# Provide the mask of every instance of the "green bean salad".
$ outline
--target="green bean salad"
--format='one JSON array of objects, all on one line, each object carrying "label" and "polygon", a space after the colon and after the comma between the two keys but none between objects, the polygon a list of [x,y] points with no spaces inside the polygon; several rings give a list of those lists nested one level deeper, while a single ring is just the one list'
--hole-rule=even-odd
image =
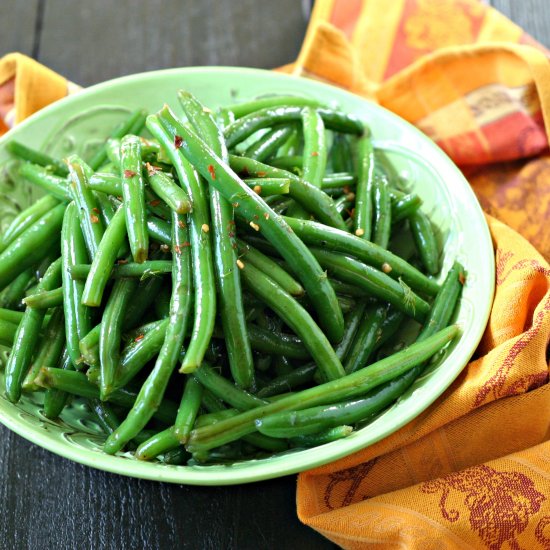
[{"label": "green bean salad", "polygon": [[15,404],[25,392],[45,391],[43,414],[55,420],[74,396],[85,400],[105,434],[104,452],[130,451],[140,460],[158,459],[170,464],[230,463],[320,445],[342,438],[376,418],[411,386],[426,367],[460,333],[452,321],[466,276],[458,261],[440,278],[441,252],[432,223],[422,208],[422,198],[409,190],[384,154],[375,147],[368,126],[354,116],[303,97],[271,96],[212,111],[186,90],[178,92],[182,117],[166,106],[154,115],[138,110],[114,130],[92,158],[56,159],[12,139],[6,147],[17,163],[15,179],[41,187],[44,196],[15,217],[0,237],[0,344],[12,348],[4,365],[5,395]]}]

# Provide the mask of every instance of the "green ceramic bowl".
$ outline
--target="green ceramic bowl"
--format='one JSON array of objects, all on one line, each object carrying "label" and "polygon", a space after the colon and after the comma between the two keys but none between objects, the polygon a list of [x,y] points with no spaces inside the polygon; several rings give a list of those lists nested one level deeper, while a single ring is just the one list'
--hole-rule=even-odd
[{"label": "green ceramic bowl", "polygon": [[[157,110],[166,102],[177,108],[176,90],[186,88],[211,108],[267,94],[293,94],[316,98],[359,116],[371,126],[376,146],[384,150],[408,186],[424,199],[423,207],[438,228],[438,237],[444,251],[442,261],[444,275],[456,258],[467,268],[468,276],[457,318],[464,331],[461,339],[391,407],[370,424],[345,439],[308,450],[297,450],[265,459],[248,461],[228,466],[170,466],[155,462],[148,463],[135,460],[129,452],[110,457],[101,452],[104,437],[82,401],[74,400],[57,422],[48,421],[41,413],[41,394],[30,394],[14,405],[0,395],[0,422],[25,438],[55,453],[75,461],[104,470],[130,476],[174,483],[213,485],[244,483],[299,472],[330,462],[364,448],[389,435],[417,416],[439,397],[458,375],[471,357],[481,337],[488,318],[494,291],[494,260],[491,240],[482,211],[468,183],[447,156],[428,138],[412,126],[386,110],[345,91],[313,81],[260,70],[233,68],[190,68],[145,73],[113,80],[90,88],[44,109],[20,125],[0,141],[0,165],[8,161],[5,145],[11,137],[60,157],[74,151],[86,158],[116,123],[124,118],[130,110],[143,107],[151,111]],[[40,196],[40,192],[25,186],[14,187],[4,177],[0,181],[0,228],[4,229],[16,213]],[[0,387],[4,388],[1,374]]]}]

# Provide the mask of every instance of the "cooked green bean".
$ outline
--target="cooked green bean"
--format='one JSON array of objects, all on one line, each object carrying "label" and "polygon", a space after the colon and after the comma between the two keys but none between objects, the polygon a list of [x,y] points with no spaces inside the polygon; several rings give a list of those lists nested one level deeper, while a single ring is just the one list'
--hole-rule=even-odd
[{"label": "cooked green bean", "polygon": [[27,229],[39,220],[45,214],[55,207],[59,201],[51,195],[46,195],[18,214],[2,234],[0,246],[0,253],[12,242]]},{"label": "cooked green bean", "polygon": [[6,149],[12,154],[28,162],[48,168],[56,174],[60,176],[66,176],[68,173],[67,166],[61,161],[50,156],[45,153],[32,149],[21,143],[11,139],[6,145]]},{"label": "cooked green bean", "polygon": [[288,139],[294,131],[293,126],[281,126],[283,127],[274,128],[268,132],[254,143],[248,147],[244,155],[255,160],[262,161],[268,159],[277,152],[277,151]]},{"label": "cooked green bean", "polygon": [[[135,277],[144,280],[148,278],[170,273],[172,269],[172,262],[167,260],[148,260],[139,264],[134,262],[120,263],[113,266],[107,274],[111,278]],[[92,268],[92,264],[78,264],[70,267],[69,271],[72,278],[79,280],[86,280]]]},{"label": "cooked green bean", "polygon": [[14,278],[29,268],[35,265],[51,253],[52,242],[57,246],[59,231],[62,224],[65,206],[60,204],[45,214],[41,218],[22,233],[13,241],[8,246],[0,255],[0,290],[5,288]]},{"label": "cooked green bean", "polygon": [[396,255],[368,241],[356,237],[346,232],[331,228],[315,222],[302,220],[294,220],[290,218],[284,218],[291,228],[306,244],[325,247],[329,250],[350,254],[366,263],[384,271],[392,278],[400,278],[413,289],[434,296],[439,290],[439,285]]},{"label": "cooked green bean", "polygon": [[313,447],[326,444],[349,436],[354,431],[352,426],[343,425],[325,431],[320,433],[307,435],[297,436],[291,439],[293,446],[298,447]]},{"label": "cooked green bean", "polygon": [[148,163],[147,168],[148,182],[151,188],[172,210],[178,213],[183,214],[190,212],[192,208],[189,198],[183,189],[175,183],[173,179],[159,169]]},{"label": "cooked green bean", "polygon": [[387,248],[389,242],[391,231],[391,200],[389,192],[389,185],[386,179],[381,177],[375,177],[373,180],[372,191],[373,195],[372,199],[373,207],[373,236],[372,241],[382,248]]},{"label": "cooked green bean", "polygon": [[287,178],[249,178],[244,180],[243,180],[250,188],[260,196],[267,197],[289,194],[291,180]]},{"label": "cooked green bean", "polygon": [[[301,120],[303,107],[297,107],[277,106],[275,107],[267,107],[248,114],[238,119],[227,127],[224,131],[227,147],[230,149],[250,136],[257,131],[267,127],[272,127],[279,124],[285,124]],[[360,135],[363,133],[363,126],[355,116],[324,108],[320,108],[316,110],[322,118],[326,128],[335,131]]]},{"label": "cooked green bean", "polygon": [[152,436],[147,440],[140,444],[135,453],[135,457],[140,460],[151,460],[159,455],[178,448],[181,444],[175,434],[174,427],[172,426]]},{"label": "cooked green bean", "polygon": [[5,321],[17,325],[20,323],[25,313],[21,311],[16,311],[9,309],[4,308],[0,308],[0,320]]},{"label": "cooked green bean", "polygon": [[18,175],[31,183],[40,187],[57,199],[61,201],[69,201],[73,199],[68,185],[66,179],[51,173],[46,169],[38,165],[27,163],[23,163],[19,168]]},{"label": "cooked green bean", "polygon": [[179,145],[179,133],[172,127],[166,128],[156,116],[149,116],[146,123],[149,130],[159,141],[169,157],[177,172],[179,180],[184,187],[193,205],[193,209],[189,216],[189,225],[193,270],[194,295],[195,305],[194,312],[193,331],[181,369],[185,372],[191,372],[200,366],[212,334],[214,328],[216,308],[216,297],[214,271],[212,256],[212,246],[209,233],[210,229],[210,219],[205,191],[195,170],[181,152]]},{"label": "cooked green bean", "polygon": [[275,262],[249,244],[239,240],[237,242],[241,260],[247,261],[270,277],[290,295],[299,297],[304,295],[304,290],[300,283],[296,280]]},{"label": "cooked green bean", "polygon": [[17,275],[14,279],[2,292],[0,295],[0,305],[4,308],[19,308],[26,298],[27,289],[36,281],[35,270],[30,268]]},{"label": "cooked green bean", "polygon": [[289,195],[293,199],[306,210],[311,213],[321,222],[327,225],[344,230],[347,229],[331,198],[326,193],[300,178],[291,173],[248,158],[231,155],[229,156],[231,169],[240,174],[247,177],[253,176],[260,177],[286,178],[290,180]]},{"label": "cooked green bean", "polygon": [[[54,388],[65,391],[73,395],[84,397],[88,399],[99,399],[99,390],[97,386],[88,381],[85,374],[77,371],[66,370],[58,368],[42,368],[36,380],[37,384],[42,387],[49,388]],[[168,425],[173,424],[177,413],[177,404],[171,400],[165,399],[154,414],[155,418]],[[113,392],[109,397],[108,401],[128,409],[131,408],[137,396],[136,393],[127,389],[120,389]]]},{"label": "cooked green bean", "polygon": [[241,275],[247,287],[279,315],[284,322],[302,339],[305,347],[317,364],[324,377],[328,380],[333,380],[343,376],[344,370],[325,335],[304,308],[272,279],[252,265],[245,263],[241,269]]},{"label": "cooked green bean", "polygon": [[34,381],[40,370],[43,366],[50,367],[57,367],[62,356],[65,344],[64,319],[63,309],[57,306],[54,310],[46,326],[41,340],[38,344],[35,355],[32,361],[29,369],[22,383],[22,390],[36,391],[38,389]]},{"label": "cooked green bean", "polygon": [[[29,370],[34,352],[38,344],[40,330],[45,316],[45,310],[27,308],[15,334],[14,341],[5,369],[5,387],[7,398],[15,404],[20,398],[23,380]],[[61,281],[61,260],[58,259],[49,267],[39,284],[39,289],[48,290],[58,285]]]},{"label": "cooked green bean", "polygon": [[409,224],[415,243],[418,252],[425,268],[430,274],[435,275],[439,272],[439,253],[436,238],[430,220],[421,210],[417,210],[413,215],[409,217]]},{"label": "cooked green bean", "polygon": [[330,151],[330,155],[331,166],[333,173],[350,173],[353,169],[353,163],[352,152],[349,140],[347,136],[342,134],[336,134],[334,137],[332,146]]},{"label": "cooked green bean", "polygon": [[422,204],[422,201],[420,197],[414,193],[407,194],[395,191],[390,189],[390,194],[392,198],[391,211],[391,223],[393,225],[411,216],[415,212],[417,211]]},{"label": "cooked green bean", "polygon": [[362,137],[358,140],[357,155],[357,179],[354,224],[355,235],[370,242],[372,231],[372,191],[375,161],[370,132],[365,131]]},{"label": "cooked green bean", "polygon": [[170,306],[169,320],[166,330],[165,339],[154,367],[141,389],[131,410],[126,418],[118,428],[109,436],[104,445],[104,451],[109,454],[114,454],[143,429],[161,403],[170,377],[178,361],[186,332],[191,306],[191,254],[187,245],[188,239],[188,227],[183,223],[183,216],[174,212],[172,218],[172,240],[173,254],[172,291]]},{"label": "cooked green bean", "polygon": [[194,376],[188,375],[174,427],[174,434],[181,444],[185,444],[195,423],[201,405],[201,401],[203,393],[203,387]]},{"label": "cooked green bean", "polygon": [[[61,413],[68,401],[69,395],[67,392],[56,388],[48,388],[45,393],[43,411],[45,417],[51,419],[56,419]],[[60,364],[62,370],[73,370],[74,368],[70,357],[66,349],[63,352]]]},{"label": "cooked green bean", "polygon": [[122,182],[119,174],[100,173],[96,171],[87,181],[88,187],[95,191],[97,191],[118,197],[122,196]]},{"label": "cooked green bean", "polygon": [[131,251],[135,262],[140,263],[146,260],[148,256],[149,240],[148,236],[144,189],[144,183],[142,175],[141,150],[140,140],[135,136],[127,135],[122,138],[120,151],[121,155],[121,173],[123,202],[126,219],[126,225]]},{"label": "cooked green bean", "polygon": [[[130,117],[121,123],[115,128],[110,137],[116,139],[120,139],[127,134],[132,134],[136,135],[140,133],[145,124],[146,112],[142,110],[137,110],[130,114]],[[107,159],[107,155],[104,144],[97,151],[89,162],[89,165],[94,171],[99,169],[104,164]]]},{"label": "cooked green bean", "polygon": [[326,170],[327,158],[327,148],[325,126],[322,118],[320,114],[316,109],[309,107],[305,107],[302,112],[302,124],[304,139],[304,144],[302,174],[303,179],[319,189],[321,187],[323,178]]},{"label": "cooked green bean", "polygon": [[[243,388],[250,388],[254,386],[254,368],[250,344],[246,330],[240,277],[238,272],[236,246],[234,235],[234,223],[233,208],[217,189],[210,189],[210,206],[213,229],[213,244],[216,279],[219,292],[219,305],[220,315],[226,339],[226,348],[232,375],[236,383]],[[179,92],[178,97],[185,112],[195,130],[203,136],[207,144],[224,162],[228,162],[228,152],[221,132],[210,113],[204,110],[203,105],[189,93]]]},{"label": "cooked green bean", "polygon": [[366,394],[370,390],[386,382],[394,379],[428,359],[450,342],[459,334],[458,326],[452,326],[442,330],[420,343],[413,344],[406,349],[354,373],[290,395],[264,406],[245,411],[234,417],[193,431],[186,448],[191,452],[211,449],[237,439],[255,430],[255,421],[273,413],[288,410],[297,410],[347,399]]},{"label": "cooked green bean", "polygon": [[91,320],[91,312],[90,308],[82,304],[82,296],[84,288],[84,282],[71,279],[69,272],[70,267],[75,264],[88,262],[88,255],[85,247],[84,238],[80,226],[77,205],[72,201],[66,209],[62,231],[62,274],[63,304],[65,319],[66,345],[74,367],[78,368],[80,356],[79,344],[80,340],[89,333],[92,327]]},{"label": "cooked green bean", "polygon": [[10,321],[4,319],[0,319],[0,344],[8,347],[12,347],[18,329],[19,323],[14,323]]},{"label": "cooked green bean", "polygon": [[224,108],[224,111],[232,113],[235,119],[237,119],[249,114],[265,108],[273,108],[277,106],[291,106],[304,107],[308,106],[315,107],[321,107],[324,105],[317,100],[298,96],[288,95],[270,95],[265,97],[229,106]]}]

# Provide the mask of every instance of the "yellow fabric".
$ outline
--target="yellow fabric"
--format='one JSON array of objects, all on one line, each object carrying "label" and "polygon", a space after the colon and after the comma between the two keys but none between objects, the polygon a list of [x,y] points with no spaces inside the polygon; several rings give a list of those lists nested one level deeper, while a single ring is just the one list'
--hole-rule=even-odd
[{"label": "yellow fabric", "polygon": [[[296,63],[281,69],[341,86],[382,104],[418,126],[451,155],[468,176],[486,212],[496,251],[497,283],[495,299],[487,329],[474,358],[451,387],[423,414],[388,438],[356,454],[299,476],[297,502],[300,519],[343,547],[393,549],[550,548],[550,391],[547,352],[550,335],[550,266],[550,231],[546,229],[550,211],[550,162],[546,129],[550,122],[550,70],[545,50],[499,13],[474,0],[317,0],[304,44]],[[68,92],[63,78],[18,53],[0,59],[0,118],[15,104],[17,122]]]}]

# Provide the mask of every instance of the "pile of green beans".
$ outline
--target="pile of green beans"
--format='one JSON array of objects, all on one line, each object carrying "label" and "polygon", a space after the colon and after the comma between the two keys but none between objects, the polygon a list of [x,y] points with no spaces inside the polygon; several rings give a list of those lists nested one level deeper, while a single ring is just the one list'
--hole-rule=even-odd
[{"label": "pile of green beans", "polygon": [[5,367],[5,395],[15,404],[25,392],[45,391],[43,413],[56,419],[73,397],[83,398],[106,436],[104,452],[131,451],[142,461],[156,458],[170,464],[230,463],[330,442],[349,435],[357,425],[364,426],[404,394],[429,363],[460,333],[452,321],[466,276],[458,261],[443,275],[437,233],[417,196],[374,147],[370,130],[360,119],[310,99],[291,96],[273,96],[212,111],[186,91],[177,93],[184,117],[178,117],[166,106],[154,115],[137,110],[110,134],[88,162],[75,155],[59,160],[12,140],[6,148],[18,162],[15,184],[32,184],[43,189],[44,196],[12,220],[0,237],[0,345],[11,349]]}]

